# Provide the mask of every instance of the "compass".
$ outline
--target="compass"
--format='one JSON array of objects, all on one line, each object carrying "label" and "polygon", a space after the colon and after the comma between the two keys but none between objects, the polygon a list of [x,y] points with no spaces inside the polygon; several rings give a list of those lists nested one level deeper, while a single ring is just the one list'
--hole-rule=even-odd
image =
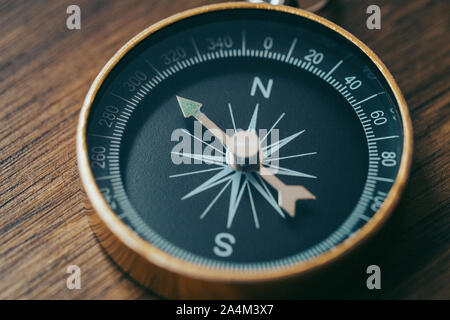
[{"label": "compass", "polygon": [[291,7],[243,3],[226,3],[189,10],[166,19],[146,29],[123,46],[106,65],[91,86],[81,111],[77,141],[79,169],[88,200],[92,228],[105,249],[122,268],[138,281],[163,296],[174,298],[204,298],[280,296],[299,285],[297,280],[308,276],[308,272],[330,264],[363,242],[385,222],[398,200],[406,182],[412,156],[412,128],[406,104],[396,83],[382,62],[360,41],[338,26],[312,13]]}]

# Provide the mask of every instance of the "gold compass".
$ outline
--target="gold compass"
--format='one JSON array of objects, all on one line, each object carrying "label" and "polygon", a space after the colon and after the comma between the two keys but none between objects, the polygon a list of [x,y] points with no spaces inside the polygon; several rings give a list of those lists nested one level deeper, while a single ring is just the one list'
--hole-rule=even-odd
[{"label": "gold compass", "polygon": [[81,111],[77,140],[79,170],[88,201],[92,228],[105,249],[125,272],[161,296],[172,298],[218,298],[283,297],[301,287],[301,281],[356,248],[380,228],[393,211],[405,186],[412,158],[412,127],[405,101],[391,74],[375,54],[357,38],[333,23],[308,11],[286,6],[237,2],[205,6],[180,13],[156,23],[140,33],[123,46],[104,67],[90,88]]}]

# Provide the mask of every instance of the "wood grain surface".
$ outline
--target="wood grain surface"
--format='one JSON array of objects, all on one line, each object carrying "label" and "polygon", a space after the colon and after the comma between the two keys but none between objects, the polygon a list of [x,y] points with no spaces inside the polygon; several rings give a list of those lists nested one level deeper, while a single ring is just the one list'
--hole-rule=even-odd
[{"label": "wood grain surface", "polygon": [[[76,165],[75,132],[82,101],[96,75],[107,61],[127,40],[152,23],[182,10],[219,1],[203,0],[120,0],[115,1],[87,0],[66,1],[22,0],[0,1],[0,299],[119,299],[152,298],[157,297],[141,287],[119,270],[102,250],[88,224]],[[382,267],[382,283],[381,298],[407,298],[450,299],[450,215],[449,204],[450,94],[449,90],[450,54],[449,21],[450,1],[442,0],[337,0],[320,13],[357,36],[376,52],[392,72],[404,94],[409,106],[414,126],[415,148],[413,168],[407,189],[395,214],[402,214],[406,217],[396,229],[397,240],[384,250],[380,261],[374,261]],[[66,6],[76,3],[82,8],[82,30],[69,31],[66,27]],[[366,29],[366,7],[375,3],[382,8],[382,30]],[[69,291],[66,286],[66,268],[73,264],[80,266],[82,289]]]}]

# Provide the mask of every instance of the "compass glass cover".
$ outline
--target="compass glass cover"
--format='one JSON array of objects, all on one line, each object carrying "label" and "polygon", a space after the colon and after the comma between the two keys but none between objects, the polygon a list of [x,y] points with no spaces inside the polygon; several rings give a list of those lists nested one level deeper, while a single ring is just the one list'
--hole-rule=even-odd
[{"label": "compass glass cover", "polygon": [[[350,237],[368,222],[379,209],[397,177],[403,146],[403,130],[398,106],[389,85],[371,60],[355,45],[331,29],[301,16],[270,10],[234,9],[205,13],[177,21],[149,35],[121,58],[99,88],[91,108],[86,131],[87,147],[91,170],[99,188],[113,212],[131,229],[141,237],[167,253],[181,259],[211,267],[248,270],[280,267],[304,261],[332,249]],[[184,117],[177,97],[197,102],[201,112],[228,134],[253,132],[259,145],[258,164],[268,169],[285,184],[302,186],[314,195],[315,199],[297,201],[295,215],[288,214],[280,205],[277,192],[260,174],[259,169],[237,170],[229,165],[226,148],[194,117]]]}]

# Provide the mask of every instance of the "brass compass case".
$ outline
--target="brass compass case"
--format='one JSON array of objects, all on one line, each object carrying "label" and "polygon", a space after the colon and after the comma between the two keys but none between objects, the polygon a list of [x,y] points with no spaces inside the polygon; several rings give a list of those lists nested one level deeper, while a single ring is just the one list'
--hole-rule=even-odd
[{"label": "brass compass case", "polygon": [[[365,45],[352,35],[330,21],[309,12],[286,6],[276,6],[265,4],[253,4],[240,2],[210,5],[186,11],[163,20],[151,26],[140,33],[123,46],[104,67],[93,83],[85,99],[80,116],[77,134],[77,156],[81,179],[87,198],[88,213],[92,228],[104,248],[119,266],[139,282],[162,296],[172,298],[224,298],[275,297],[286,297],[313,271],[320,271],[321,267],[328,265],[360,245],[380,228],[393,211],[405,186],[412,160],[412,127],[406,103],[392,76],[377,56]],[[171,255],[145,240],[127,226],[112,210],[101,193],[91,169],[87,146],[87,124],[93,102],[102,84],[119,61],[132,49],[147,37],[160,30],[177,22],[194,16],[216,11],[237,10],[241,9],[273,10],[299,16],[315,22],[332,30],[353,43],[375,64],[392,91],[399,109],[403,131],[403,149],[397,176],[381,207],[359,231],[330,250],[305,261],[279,268],[246,271],[211,267],[190,262]]]}]

